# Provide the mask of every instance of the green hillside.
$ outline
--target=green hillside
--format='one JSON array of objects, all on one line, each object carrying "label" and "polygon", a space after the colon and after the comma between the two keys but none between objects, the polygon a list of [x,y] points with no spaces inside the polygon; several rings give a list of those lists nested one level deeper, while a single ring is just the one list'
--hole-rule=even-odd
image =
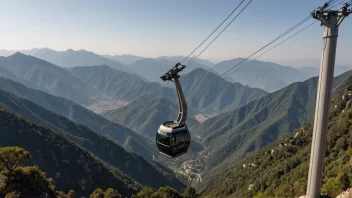
[{"label": "green hillside", "polygon": [[[251,101],[258,99],[266,95],[267,93],[261,89],[253,88],[248,87],[238,83],[232,83],[227,81],[223,79],[219,76],[211,72],[206,71],[202,69],[197,69],[184,75],[180,78],[181,84],[182,84],[187,101],[189,107],[199,110],[205,113],[211,114],[215,112],[217,113],[232,110],[245,105]],[[214,82],[216,82],[215,84],[209,87],[208,86]]]},{"label": "green hillside", "polygon": [[[298,127],[305,121],[311,120],[314,114],[316,92],[318,78],[312,78],[306,81],[295,83],[285,88],[270,94],[258,100],[253,101],[246,105],[233,111],[219,115],[194,126],[191,129],[201,140],[206,149],[203,155],[207,157],[205,161],[207,169],[210,169],[221,164],[226,166],[226,164],[232,164],[241,158],[245,154],[263,147],[283,136],[286,135]],[[346,79],[351,72],[340,75],[341,76],[335,78],[335,88],[344,79]]]},{"label": "green hillside", "polygon": [[[229,169],[216,176],[209,178],[203,185],[204,197],[297,197],[305,194],[308,176],[309,162],[312,137],[313,123],[308,123],[303,125],[288,136],[282,138],[254,153],[248,158],[236,166]],[[351,170],[352,166],[352,110],[351,106],[346,104],[351,102],[352,84],[352,75],[335,91],[335,96],[332,102],[328,127],[327,149],[324,162],[325,164],[322,189],[322,193],[334,197],[351,186],[352,178]]]},{"label": "green hillside", "polygon": [[2,107],[0,109],[0,132],[1,136],[0,141],[0,146],[19,146],[25,149],[31,153],[32,157],[28,165],[38,165],[41,170],[45,172],[47,176],[53,178],[58,188],[67,192],[70,189],[74,189],[79,196],[87,196],[98,187],[106,188],[111,187],[119,190],[123,195],[128,196],[132,194],[137,189],[141,186],[133,180],[116,169],[114,169],[105,164],[97,158],[77,145],[66,139],[63,135],[53,132],[48,128],[34,124],[19,117]]},{"label": "green hillside", "polygon": [[152,165],[145,160],[134,153],[130,153],[121,147],[105,137],[94,132],[85,126],[79,125],[64,117],[51,112],[27,100],[15,96],[5,91],[0,90],[0,104],[15,113],[22,116],[26,119],[38,124],[44,125],[50,128],[51,130],[65,134],[66,137],[92,153],[103,161],[118,169],[131,177],[143,185],[150,186],[156,188],[167,185],[179,189],[184,185],[175,178],[174,173],[159,165]]}]

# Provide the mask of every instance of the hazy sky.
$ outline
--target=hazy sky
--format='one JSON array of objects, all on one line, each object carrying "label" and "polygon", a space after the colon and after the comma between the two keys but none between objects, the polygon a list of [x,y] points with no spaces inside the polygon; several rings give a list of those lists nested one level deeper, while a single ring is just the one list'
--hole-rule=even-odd
[{"label": "hazy sky", "polygon": [[[149,57],[177,55],[187,55],[237,6],[240,0],[69,0],[0,0],[0,49],[8,49],[13,50],[47,47],[57,50],[76,49],[84,49],[101,54],[131,54]],[[323,4],[326,0],[253,0],[252,4],[244,12],[226,31],[201,58],[215,60],[221,60],[239,57],[246,57],[306,17],[316,7]],[[316,59],[320,59],[322,43],[323,28],[317,24],[272,52],[262,58],[268,60]],[[341,63],[346,63],[351,60],[352,44],[352,15],[345,20],[340,29],[337,60]]]}]

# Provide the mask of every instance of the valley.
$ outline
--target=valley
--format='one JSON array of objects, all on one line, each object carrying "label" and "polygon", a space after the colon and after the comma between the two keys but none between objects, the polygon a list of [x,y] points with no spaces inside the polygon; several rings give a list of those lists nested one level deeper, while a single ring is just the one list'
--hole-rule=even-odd
[{"label": "valley", "polygon": [[88,106],[84,106],[88,109],[98,114],[108,111],[115,110],[126,106],[130,103],[127,101],[123,100],[119,100],[109,97],[104,97],[100,98],[92,99],[93,101],[93,103]]}]

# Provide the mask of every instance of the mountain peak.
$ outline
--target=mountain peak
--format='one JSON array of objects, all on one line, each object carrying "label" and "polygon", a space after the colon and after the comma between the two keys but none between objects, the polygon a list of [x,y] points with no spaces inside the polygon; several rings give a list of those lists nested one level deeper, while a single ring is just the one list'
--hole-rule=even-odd
[{"label": "mountain peak", "polygon": [[17,58],[28,57],[28,56],[20,52],[17,52],[13,54],[7,57],[11,58]]},{"label": "mountain peak", "polygon": [[[193,70],[186,74],[185,75],[193,77],[200,75],[205,75],[213,78],[215,77],[222,78],[218,75],[213,73],[206,70],[202,68],[197,68]],[[184,68],[187,69],[187,68],[188,67]]]},{"label": "mountain peak", "polygon": [[67,49],[66,52],[73,52],[75,50],[71,49]]},{"label": "mountain peak", "polygon": [[81,50],[78,50],[78,52],[83,52],[87,53],[87,52],[91,53],[91,52],[83,49],[79,49]]}]

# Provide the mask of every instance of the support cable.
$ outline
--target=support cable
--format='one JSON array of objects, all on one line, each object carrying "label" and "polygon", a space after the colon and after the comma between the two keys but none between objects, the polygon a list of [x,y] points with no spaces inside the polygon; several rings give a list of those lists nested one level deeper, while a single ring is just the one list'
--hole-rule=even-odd
[{"label": "support cable", "polygon": [[230,21],[216,37],[201,51],[196,57],[191,59],[191,61],[187,64],[186,64],[187,66],[191,65],[194,61],[195,60],[206,50],[207,50],[212,43],[229,27],[238,17],[249,5],[253,0],[250,0],[242,9],[234,18]]},{"label": "support cable", "polygon": [[197,50],[214,34],[226,21],[230,18],[233,14],[245,1],[246,0],[242,0],[240,4],[223,20],[215,29],[215,30],[202,41],[191,53],[180,62],[181,64],[185,61]]}]

